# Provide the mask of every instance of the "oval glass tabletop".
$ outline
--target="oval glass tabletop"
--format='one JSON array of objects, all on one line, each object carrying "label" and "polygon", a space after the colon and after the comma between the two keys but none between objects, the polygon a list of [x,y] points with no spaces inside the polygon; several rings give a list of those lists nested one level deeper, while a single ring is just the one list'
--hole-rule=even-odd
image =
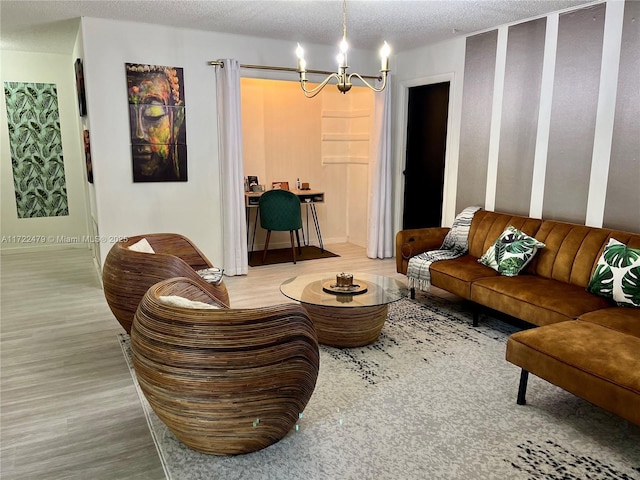
[{"label": "oval glass tabletop", "polygon": [[[335,285],[337,273],[333,272],[320,273],[303,275],[291,278],[283,282],[280,287],[281,293],[293,300],[312,305],[331,307],[364,307],[384,305],[394,302],[408,295],[408,289],[404,283],[396,279],[379,275],[360,273],[353,273],[353,284],[360,286],[352,292],[347,291],[343,292],[331,287]],[[362,287],[367,287],[364,292]]]}]

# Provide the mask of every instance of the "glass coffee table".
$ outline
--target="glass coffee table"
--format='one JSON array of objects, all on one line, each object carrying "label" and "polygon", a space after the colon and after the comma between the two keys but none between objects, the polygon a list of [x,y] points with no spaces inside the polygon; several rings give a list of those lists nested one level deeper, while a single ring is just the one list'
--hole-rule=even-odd
[{"label": "glass coffee table", "polygon": [[325,345],[340,347],[356,347],[370,344],[376,341],[387,317],[388,305],[408,295],[407,286],[399,280],[379,275],[360,273],[353,273],[353,283],[358,288],[344,289],[336,287],[336,272],[304,275],[291,278],[281,283],[280,290],[285,296],[301,303],[314,323],[319,342]]}]

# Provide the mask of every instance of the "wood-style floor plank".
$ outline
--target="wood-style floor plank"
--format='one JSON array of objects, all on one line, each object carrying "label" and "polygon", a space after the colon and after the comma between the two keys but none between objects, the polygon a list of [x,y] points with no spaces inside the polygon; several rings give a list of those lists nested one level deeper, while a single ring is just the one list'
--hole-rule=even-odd
[{"label": "wood-style floor plank", "polygon": [[[0,376],[1,386],[0,476],[5,480],[31,479],[164,480],[164,473],[116,335],[123,331],[108,308],[89,251],[75,247],[63,250],[2,255],[1,260]],[[368,259],[363,248],[348,243],[326,246],[340,257],[287,264],[251,267],[247,276],[225,277],[232,307],[247,308],[291,302],[279,292],[279,285],[288,278],[309,273],[330,272],[366,272],[406,279],[395,272],[395,259]]]}]

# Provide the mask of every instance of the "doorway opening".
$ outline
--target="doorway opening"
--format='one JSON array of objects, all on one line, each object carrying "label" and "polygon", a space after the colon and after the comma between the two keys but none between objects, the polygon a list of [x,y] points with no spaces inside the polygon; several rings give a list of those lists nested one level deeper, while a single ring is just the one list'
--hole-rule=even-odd
[{"label": "doorway opening", "polygon": [[410,87],[408,91],[406,146],[406,158],[404,174],[404,192],[403,229],[438,227],[442,225],[445,163],[450,87],[450,81]]}]

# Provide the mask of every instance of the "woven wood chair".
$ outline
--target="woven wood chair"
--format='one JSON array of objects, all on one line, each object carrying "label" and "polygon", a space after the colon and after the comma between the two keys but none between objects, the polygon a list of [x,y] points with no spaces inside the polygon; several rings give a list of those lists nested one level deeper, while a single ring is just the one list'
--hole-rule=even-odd
[{"label": "woven wood chair", "polygon": [[[115,244],[107,256],[103,269],[103,287],[106,300],[112,312],[125,331],[129,334],[136,310],[141,299],[150,287],[161,280],[177,277],[186,277],[191,279],[206,291],[211,292],[222,304],[229,305],[228,293],[223,282],[217,286],[206,282],[196,271],[213,267],[211,263],[201,251],[188,239],[182,235],[171,233],[141,235],[129,238]],[[134,251],[127,248],[145,238],[156,253],[149,253]]]},{"label": "woven wood chair", "polygon": [[[288,304],[250,309],[231,309],[218,302],[214,296],[190,279],[177,278],[160,282],[150,288],[139,304],[131,332],[133,362],[139,384],[155,413],[181,441],[192,449],[209,454],[234,455],[256,451],[279,441],[294,427],[310,398],[315,387],[319,369],[319,354],[317,338],[312,322],[300,305]],[[167,305],[160,296],[175,296],[222,307],[219,309],[190,308]]]}]

